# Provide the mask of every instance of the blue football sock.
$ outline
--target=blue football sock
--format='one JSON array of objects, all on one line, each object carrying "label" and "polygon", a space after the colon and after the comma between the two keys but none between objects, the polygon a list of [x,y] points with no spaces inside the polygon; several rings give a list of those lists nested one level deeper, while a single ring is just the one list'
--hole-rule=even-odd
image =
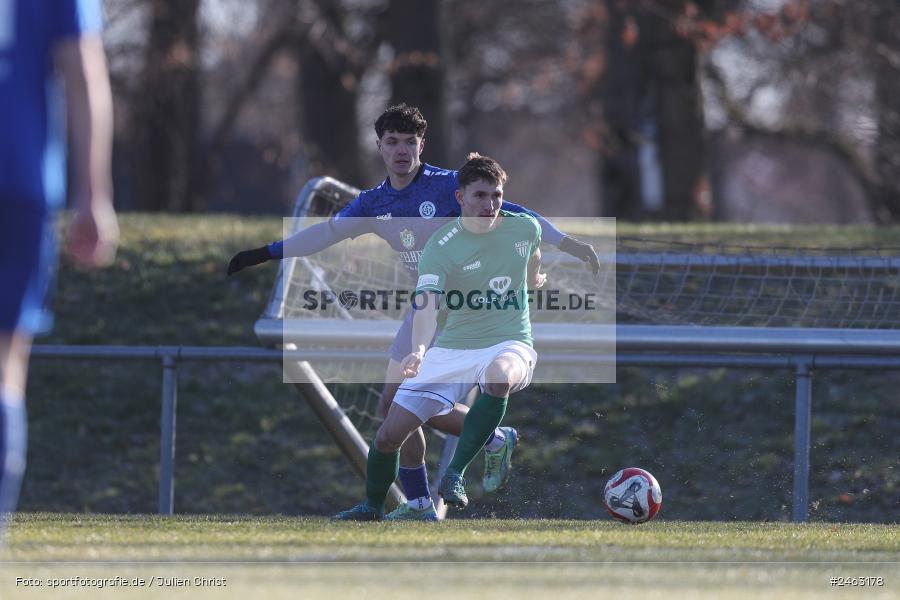
[{"label": "blue football sock", "polygon": [[[427,476],[427,469],[424,463],[418,467],[412,468],[401,467],[399,473],[399,480],[405,496],[409,502],[411,502],[423,499],[430,500],[430,495]],[[428,503],[424,506],[420,506],[421,509],[428,508]]]},{"label": "blue football sock", "polygon": [[15,509],[17,502],[22,478],[25,468],[27,429],[27,424],[24,400],[18,394],[0,391],[0,454],[0,465],[2,469],[0,476],[0,527],[5,523],[8,517]]}]

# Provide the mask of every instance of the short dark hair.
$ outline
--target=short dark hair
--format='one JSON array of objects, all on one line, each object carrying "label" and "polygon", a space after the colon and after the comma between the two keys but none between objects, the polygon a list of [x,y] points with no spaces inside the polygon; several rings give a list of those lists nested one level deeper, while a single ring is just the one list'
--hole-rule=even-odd
[{"label": "short dark hair", "polygon": [[463,188],[476,181],[481,180],[497,185],[504,186],[507,180],[507,174],[501,165],[495,160],[489,157],[483,156],[476,152],[472,152],[467,155],[467,162],[458,170],[458,187]]},{"label": "short dark hair", "polygon": [[382,113],[375,122],[375,131],[380,140],[386,131],[394,131],[400,133],[410,133],[424,137],[427,126],[427,122],[421,112],[417,107],[402,103],[397,105],[391,106]]}]

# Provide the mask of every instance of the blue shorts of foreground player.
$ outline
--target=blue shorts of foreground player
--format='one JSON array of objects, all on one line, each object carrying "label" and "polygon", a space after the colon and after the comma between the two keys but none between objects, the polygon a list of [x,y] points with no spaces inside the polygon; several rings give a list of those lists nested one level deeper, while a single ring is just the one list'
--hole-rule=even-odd
[{"label": "blue shorts of foreground player", "polygon": [[[390,358],[396,362],[400,362],[410,354],[412,346],[412,328],[415,311],[410,308],[407,312],[389,350]],[[430,347],[441,331],[437,330],[434,337],[429,344]]]},{"label": "blue shorts of foreground player", "polygon": [[33,335],[44,333],[52,327],[52,314],[49,309],[50,292],[55,276],[57,257],[57,247],[52,210],[37,203],[0,196],[0,291],[0,332],[18,332]]}]

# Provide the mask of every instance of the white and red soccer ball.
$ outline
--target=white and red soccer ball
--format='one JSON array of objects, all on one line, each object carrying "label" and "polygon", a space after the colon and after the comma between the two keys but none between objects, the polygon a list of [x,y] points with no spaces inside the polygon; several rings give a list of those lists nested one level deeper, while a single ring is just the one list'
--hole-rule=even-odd
[{"label": "white and red soccer ball", "polygon": [[606,484],[604,492],[604,499],[607,510],[613,517],[621,521],[634,524],[646,522],[654,518],[661,506],[662,496],[660,487],[654,476],[647,471],[636,467],[630,467],[621,470],[614,474]]}]

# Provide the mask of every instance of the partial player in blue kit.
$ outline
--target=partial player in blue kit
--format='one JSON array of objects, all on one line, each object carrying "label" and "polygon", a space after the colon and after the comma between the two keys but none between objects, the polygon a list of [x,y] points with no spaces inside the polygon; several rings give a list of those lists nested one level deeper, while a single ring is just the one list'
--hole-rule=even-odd
[{"label": "partial player in blue kit", "polygon": [[[328,221],[311,226],[284,240],[235,254],[228,267],[228,274],[274,259],[311,255],[345,239],[371,233],[378,235],[398,252],[398,258],[410,274],[410,281],[414,285],[419,260],[426,242],[448,219],[460,216],[460,207],[456,197],[458,172],[421,163],[420,157],[424,149],[427,123],[418,108],[402,104],[387,109],[375,122],[378,150],[389,176],[377,187],[364,191]],[[409,502],[387,518],[429,518],[434,514],[427,485],[424,433],[418,428],[404,444],[401,453],[400,483]],[[495,491],[508,478],[512,450],[517,440],[517,433],[512,427],[498,427],[486,444],[484,487],[486,491]],[[404,376],[399,364],[411,351],[413,311],[408,311],[390,349],[390,358],[380,402],[380,412],[385,415]],[[595,272],[599,272],[599,261],[591,246],[564,234],[536,212],[504,200],[502,210],[515,213],[527,213],[536,218],[542,227],[542,239],[589,264]],[[440,430],[452,435],[459,435],[468,408],[459,403],[450,419],[443,419]],[[459,427],[446,427],[447,422]]]},{"label": "partial player in blue kit", "polygon": [[98,266],[112,261],[119,233],[112,204],[110,161],[112,142],[112,103],[105,57],[99,34],[102,24],[100,0],[0,0],[0,141],[0,262],[0,453],[0,512],[4,524],[15,509],[25,464],[26,434],[25,394],[28,360],[33,336],[49,329],[52,318],[45,304],[55,266],[54,212],[64,203],[66,188],[66,141],[62,125],[65,110],[71,137],[72,204],[76,211],[69,229],[67,248],[73,259],[82,266]]}]

